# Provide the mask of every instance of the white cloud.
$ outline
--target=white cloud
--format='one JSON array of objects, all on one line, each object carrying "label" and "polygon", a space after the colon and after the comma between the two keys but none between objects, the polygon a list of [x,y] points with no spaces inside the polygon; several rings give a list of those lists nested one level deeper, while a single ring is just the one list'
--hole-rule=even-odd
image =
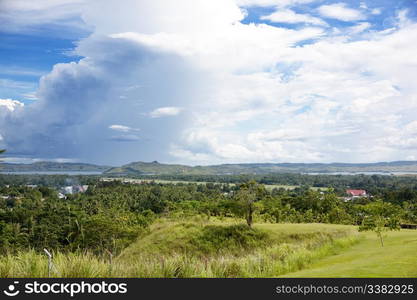
[{"label": "white cloud", "polygon": [[267,7],[268,6],[286,7],[293,6],[299,4],[306,4],[319,1],[321,0],[236,0],[236,3],[240,6],[246,7],[255,6]]},{"label": "white cloud", "polygon": [[288,23],[293,24],[300,23],[304,23],[316,25],[325,26],[327,25],[327,23],[320,19],[307,14],[299,14],[289,9],[280,9],[267,16],[263,16],[262,15],[261,20],[268,20],[273,22],[282,23]]},{"label": "white cloud", "polygon": [[[417,42],[417,25],[407,18],[406,12],[399,14],[398,25],[389,31],[381,32],[368,30],[371,25],[364,22],[342,28],[337,35],[309,24],[298,29],[240,23],[243,13],[233,1],[179,0],[167,5],[166,1],[126,1],[123,6],[114,1],[87,2],[81,15],[89,26],[95,27],[95,33],[78,43],[75,53],[83,58],[78,62],[57,64],[51,72],[42,78],[35,103],[12,111],[4,105],[0,119],[1,148],[5,145],[9,151],[35,157],[76,158],[86,161],[117,164],[140,159],[190,163],[241,162],[307,162],[395,160],[415,155],[415,116],[417,112],[417,88],[415,84],[417,65],[414,46]],[[359,16],[344,4],[339,3],[342,13],[331,16],[357,21]],[[272,2],[276,7],[278,1],[254,1],[250,4]],[[288,7],[296,1],[279,1]],[[135,129],[141,128],[140,139]],[[180,114],[176,118],[161,117]]]},{"label": "white cloud", "polygon": [[27,1],[23,0],[2,0],[0,3],[0,20],[2,24],[0,28],[0,32],[9,32],[13,33],[32,32],[40,31],[44,30],[46,24],[59,27],[61,34],[64,32],[68,35],[70,31],[84,31],[91,30],[86,25],[79,17],[83,9],[84,0],[56,0],[52,1],[46,0]]},{"label": "white cloud", "polygon": [[109,128],[110,129],[116,131],[123,132],[127,133],[126,132],[138,131],[140,130],[136,128],[132,128],[128,126],[123,125],[119,125],[115,124],[114,125],[110,125]]},{"label": "white cloud", "polygon": [[334,3],[327,5],[323,5],[318,8],[318,12],[319,12],[321,16],[329,18],[336,19],[343,21],[355,21],[362,20],[366,19],[366,16],[359,10],[354,9],[347,7],[346,3]]},{"label": "white cloud", "polygon": [[178,107],[162,107],[154,110],[150,113],[150,116],[153,118],[158,118],[168,116],[174,116],[178,115],[181,111],[182,109]]},{"label": "white cloud", "polygon": [[24,104],[19,101],[10,99],[0,99],[0,109],[3,108],[4,108],[11,112],[15,111],[16,109],[23,108]]},{"label": "white cloud", "polygon": [[[109,34],[125,32],[138,32],[148,34],[163,33],[186,33],[199,35],[205,32],[210,33],[220,31],[231,24],[238,22],[244,18],[244,12],[236,5],[234,0],[187,0],[171,1],[161,0],[157,1],[151,0],[125,0],[122,7],[119,2],[112,0],[101,0],[99,1],[88,1],[88,4],[83,11],[83,18],[87,24],[94,24],[96,34]],[[110,16],[112,21],[108,22]]]},{"label": "white cloud", "polygon": [[363,32],[370,28],[371,28],[372,25],[370,23],[366,22],[361,22],[356,25],[349,27],[348,30],[351,35],[355,35]]}]

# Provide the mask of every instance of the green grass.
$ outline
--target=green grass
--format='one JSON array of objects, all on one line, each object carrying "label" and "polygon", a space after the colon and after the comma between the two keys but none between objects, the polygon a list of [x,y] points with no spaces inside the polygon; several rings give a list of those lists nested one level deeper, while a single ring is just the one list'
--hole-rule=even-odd
[{"label": "green grass", "polygon": [[[385,240],[385,247],[381,247],[375,233],[358,233],[355,226],[320,224],[257,224],[251,229],[232,220],[190,222],[179,222],[164,220],[152,225],[150,231],[141,236],[110,263],[107,255],[100,257],[87,253],[54,253],[52,277],[229,277],[408,277],[417,277],[417,231],[407,230],[396,232],[389,232]],[[0,256],[0,277],[48,277],[47,258],[43,254],[32,250],[10,255]]]},{"label": "green grass", "polygon": [[302,271],[285,274],[285,277],[417,277],[417,230],[402,230],[398,232],[389,232],[385,238],[384,247],[381,247],[379,241],[374,233],[361,233],[361,239],[359,243],[348,249],[336,255],[330,256],[318,261]]},{"label": "green grass", "polygon": [[158,256],[179,254],[183,255],[203,257],[226,254],[232,254],[236,256],[249,251],[262,247],[266,247],[271,241],[270,235],[264,230],[252,229],[243,224],[223,223],[215,223],[205,224],[190,222],[163,222],[153,225],[150,233],[140,238],[126,249],[123,252],[118,259],[128,260],[138,256],[158,254]]},{"label": "green grass", "polygon": [[[244,225],[229,221],[199,222],[174,222],[166,220],[153,225],[149,233],[140,237],[110,264],[108,257],[98,257],[88,253],[55,253],[52,277],[272,277],[289,272],[299,270],[318,259],[338,252],[356,242],[356,237],[351,235],[352,228],[348,226],[340,226],[313,224],[259,224],[252,229]],[[0,257],[0,277],[47,277],[47,259],[43,254],[32,251],[28,251]]]}]

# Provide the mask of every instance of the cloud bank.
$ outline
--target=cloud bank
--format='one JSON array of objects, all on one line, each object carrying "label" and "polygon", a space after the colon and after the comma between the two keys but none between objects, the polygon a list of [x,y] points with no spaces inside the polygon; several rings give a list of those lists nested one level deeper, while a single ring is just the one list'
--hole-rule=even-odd
[{"label": "cloud bank", "polygon": [[[140,160],[203,164],[229,162],[362,162],[388,160],[415,159],[417,146],[416,116],[417,112],[417,87],[414,79],[417,75],[417,60],[414,54],[417,41],[417,24],[407,17],[407,11],[398,11],[391,26],[377,31],[370,22],[363,22],[371,12],[362,8],[353,8],[342,2],[329,4],[317,3],[311,15],[293,10],[299,5],[312,4],[316,1],[240,0],[179,0],[174,2],[157,0],[115,2],[106,0],[77,3],[78,14],[86,25],[94,30],[90,36],[79,41],[73,53],[84,58],[76,62],[55,65],[52,71],[41,78],[36,102],[23,107],[16,100],[0,100],[0,145],[15,155],[30,157],[64,158],[98,163],[117,164]],[[274,7],[273,12],[260,17],[257,23],[243,23],[252,6]],[[290,27],[266,24],[262,20],[301,25]],[[336,19],[350,24],[338,27],[327,22]]]}]

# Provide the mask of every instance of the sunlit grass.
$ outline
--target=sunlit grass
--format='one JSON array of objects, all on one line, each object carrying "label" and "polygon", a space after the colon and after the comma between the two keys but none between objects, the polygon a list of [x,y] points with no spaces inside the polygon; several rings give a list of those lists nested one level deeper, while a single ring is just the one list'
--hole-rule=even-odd
[{"label": "sunlit grass", "polygon": [[417,277],[417,230],[402,230],[398,232],[389,232],[385,238],[384,248],[381,246],[375,234],[371,232],[365,233],[361,233],[361,242],[348,249],[336,255],[330,256],[316,262],[300,272],[286,274],[285,276],[292,277]]},{"label": "sunlit grass", "polygon": [[[111,263],[107,256],[98,257],[88,253],[54,253],[53,266],[51,273],[52,277],[160,277],[168,278],[173,277],[273,277],[300,270],[325,257],[339,253],[359,242],[358,236],[352,233],[352,226],[338,226],[318,224],[259,224],[253,231],[249,231],[245,228],[226,223],[224,230],[213,225],[220,222],[209,223],[212,227],[197,223],[177,223],[168,221],[155,224],[152,229],[150,234],[141,238],[129,247]],[[48,277],[48,271],[47,258],[42,253],[38,253],[33,250],[0,257],[0,277]],[[231,230],[237,240],[244,243],[241,248],[245,251],[237,251],[235,243],[216,238],[211,235],[205,236],[207,228],[214,229],[214,234],[227,234]],[[200,234],[202,230],[204,234],[199,236],[207,239],[204,251],[193,248],[196,239],[189,238]],[[269,243],[263,243],[263,232],[269,235],[264,239]],[[216,245],[222,245],[222,251],[216,251]]]}]

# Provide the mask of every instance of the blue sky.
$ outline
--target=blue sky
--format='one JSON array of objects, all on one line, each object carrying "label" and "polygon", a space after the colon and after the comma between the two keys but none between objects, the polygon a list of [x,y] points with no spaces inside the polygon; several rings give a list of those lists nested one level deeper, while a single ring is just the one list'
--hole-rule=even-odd
[{"label": "blue sky", "polygon": [[0,7],[0,72],[0,146],[8,148],[8,161],[58,160],[118,164],[141,160],[205,164],[231,162],[362,162],[388,160],[417,160],[417,138],[415,86],[409,79],[417,75],[415,58],[411,57],[416,44],[417,1],[413,0],[341,1],[307,0],[214,0],[209,3],[203,0],[179,0],[175,4],[160,0],[127,1],[122,3],[110,0],[98,1],[68,0],[45,1],[4,0]]}]

